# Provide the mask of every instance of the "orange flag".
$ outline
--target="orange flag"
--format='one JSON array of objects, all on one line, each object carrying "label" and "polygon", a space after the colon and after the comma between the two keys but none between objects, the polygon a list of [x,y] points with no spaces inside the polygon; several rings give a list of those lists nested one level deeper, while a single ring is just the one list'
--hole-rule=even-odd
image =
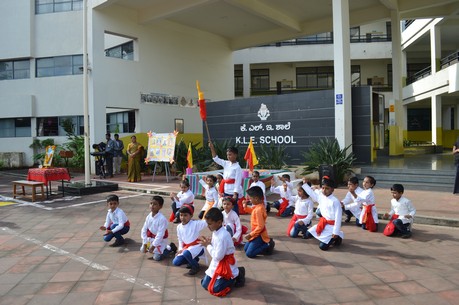
[{"label": "orange flag", "polygon": [[193,166],[192,151],[191,147],[191,143],[189,143],[188,151],[187,154],[186,158],[187,162],[187,168],[192,168]]},{"label": "orange flag", "polygon": [[252,140],[252,138],[250,138],[250,142],[246,152],[244,158],[247,162],[249,167],[250,171],[253,171],[254,167],[255,166],[259,163],[257,158],[255,152]]}]

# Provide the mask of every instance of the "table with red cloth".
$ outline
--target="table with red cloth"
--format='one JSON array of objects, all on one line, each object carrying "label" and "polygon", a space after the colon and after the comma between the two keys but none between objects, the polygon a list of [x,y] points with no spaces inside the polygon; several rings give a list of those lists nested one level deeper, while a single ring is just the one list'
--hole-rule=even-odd
[{"label": "table with red cloth", "polygon": [[32,168],[28,170],[27,180],[32,181],[39,181],[45,183],[46,187],[47,197],[48,199],[51,192],[51,181],[62,181],[62,191],[64,197],[64,180],[68,181],[72,180],[67,168]]}]

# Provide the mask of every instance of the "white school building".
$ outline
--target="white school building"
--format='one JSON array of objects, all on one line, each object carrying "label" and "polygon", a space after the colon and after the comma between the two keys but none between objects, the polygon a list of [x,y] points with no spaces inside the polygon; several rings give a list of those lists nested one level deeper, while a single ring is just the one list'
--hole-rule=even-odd
[{"label": "white school building", "polygon": [[[350,86],[371,85],[380,95],[383,110],[375,128],[375,133],[390,131],[390,155],[402,155],[404,140],[431,141],[440,146],[450,147],[459,133],[459,68],[458,59],[459,1],[443,0],[327,0],[262,0],[254,1],[232,0],[41,0],[1,0],[0,5],[0,107],[0,153],[23,153],[23,166],[31,166],[34,152],[29,146],[36,139],[54,138],[57,144],[67,141],[61,122],[72,120],[76,134],[84,135],[85,104],[88,112],[88,136],[91,144],[105,140],[105,131],[118,132],[121,136],[141,132],[170,132],[176,129],[184,133],[202,133],[202,124],[197,107],[196,79],[209,102],[266,94],[333,88],[342,101],[335,109],[335,136],[343,147],[350,144]],[[83,18],[85,3],[87,3],[87,19]],[[83,62],[87,48],[87,62]]]}]

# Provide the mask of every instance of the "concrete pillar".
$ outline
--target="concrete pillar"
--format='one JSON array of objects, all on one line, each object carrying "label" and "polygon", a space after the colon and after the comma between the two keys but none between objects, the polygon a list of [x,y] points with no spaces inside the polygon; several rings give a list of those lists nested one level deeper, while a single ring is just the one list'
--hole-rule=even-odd
[{"label": "concrete pillar", "polygon": [[402,87],[405,87],[407,83],[407,56],[406,51],[402,51],[401,64],[402,82]]},{"label": "concrete pillar", "polygon": [[431,121],[432,137],[431,141],[437,145],[437,146],[441,146],[443,145],[442,134],[442,109],[441,96],[434,95],[431,99]]},{"label": "concrete pillar", "polygon": [[251,76],[250,63],[243,63],[243,96],[244,98],[248,98],[252,95],[250,94],[251,88]]},{"label": "concrete pillar", "polygon": [[407,126],[407,122],[406,108],[402,106],[402,61],[401,38],[400,19],[399,12],[395,10],[391,10],[392,46],[392,56],[393,84],[393,99],[390,99],[389,112],[389,135],[390,139],[389,144],[389,155],[394,156],[404,154],[403,143],[404,137],[406,137]]},{"label": "concrete pillar", "polygon": [[349,0],[333,0],[333,15],[334,55],[334,80],[335,102],[335,135],[341,148],[344,148],[352,144],[352,122],[351,87],[350,53],[349,12]]},{"label": "concrete pillar", "polygon": [[440,28],[437,24],[430,29],[431,61],[431,73],[432,75],[439,71],[440,70],[441,54],[441,37]]}]

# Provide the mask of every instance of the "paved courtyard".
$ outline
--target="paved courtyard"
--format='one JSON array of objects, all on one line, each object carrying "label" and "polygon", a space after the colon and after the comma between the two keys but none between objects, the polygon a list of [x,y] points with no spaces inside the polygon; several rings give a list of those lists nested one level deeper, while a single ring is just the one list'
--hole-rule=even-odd
[{"label": "paved courtyard", "polygon": [[[188,269],[171,266],[170,258],[161,262],[153,262],[140,252],[140,231],[147,214],[150,194],[120,189],[117,193],[121,198],[120,206],[127,214],[131,223],[131,230],[127,235],[127,244],[120,248],[112,248],[102,241],[102,232],[98,230],[106,214],[105,193],[80,197],[67,197],[53,196],[51,201],[32,203],[28,200],[19,200],[13,204],[0,206],[0,304],[72,304],[278,304],[459,304],[459,228],[415,224],[412,239],[388,238],[380,233],[370,233],[350,224],[343,224],[345,238],[341,247],[323,253],[318,247],[318,241],[287,238],[285,234],[288,219],[278,218],[271,211],[267,229],[276,242],[274,255],[249,260],[239,248],[236,254],[238,263],[246,268],[246,287],[236,288],[225,298],[214,297],[200,287],[200,281],[205,269],[205,262],[201,262],[202,270],[196,277],[184,276]],[[146,181],[136,187],[145,189],[162,188],[166,192],[177,187],[177,181],[168,183],[154,183]],[[0,186],[0,193],[5,203],[11,194],[11,185],[4,181]],[[170,224],[170,240],[176,242],[176,225]],[[163,213],[169,216],[170,210],[167,199]],[[248,225],[249,215],[242,215],[242,223]],[[345,193],[345,189],[335,190],[339,198]],[[203,200],[195,200],[197,207],[202,207]],[[202,235],[211,235],[206,228]]]}]

